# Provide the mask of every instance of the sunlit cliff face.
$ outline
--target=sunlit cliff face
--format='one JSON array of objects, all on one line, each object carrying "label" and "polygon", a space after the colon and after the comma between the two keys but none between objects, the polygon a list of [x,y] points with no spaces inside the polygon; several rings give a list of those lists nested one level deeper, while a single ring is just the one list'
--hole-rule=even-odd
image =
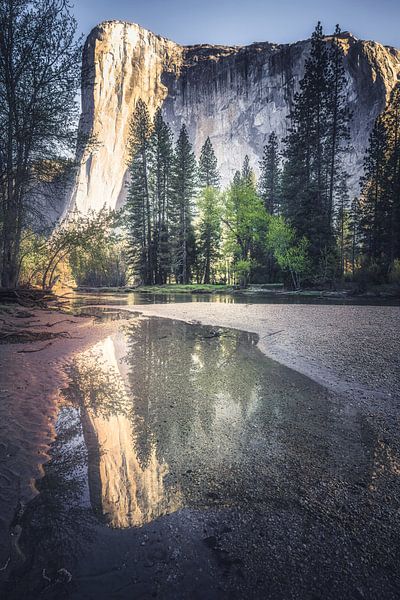
[{"label": "sunlit cliff face", "polygon": [[[207,136],[211,138],[218,160],[223,183],[227,183],[248,153],[253,167],[257,170],[263,147],[270,133],[274,130],[281,143],[287,132],[287,118],[293,97],[303,73],[310,42],[303,41],[288,45],[258,43],[247,47],[199,46],[183,47],[130,23],[111,21],[97,26],[88,37],[85,47],[83,61],[81,134],[89,136],[90,141],[78,158],[80,166],[76,182],[69,204],[84,212],[90,209],[100,210],[104,205],[114,208],[125,202],[129,125],[138,98],[146,101],[151,117],[159,106],[163,107],[164,115],[176,136],[182,124],[186,124],[197,155]],[[350,192],[356,193],[362,169],[363,156],[374,120],[382,109],[400,74],[400,51],[374,42],[357,40],[350,34],[343,34],[341,42],[344,51],[348,102],[353,115],[350,128],[350,150],[345,163],[350,175]]]}]

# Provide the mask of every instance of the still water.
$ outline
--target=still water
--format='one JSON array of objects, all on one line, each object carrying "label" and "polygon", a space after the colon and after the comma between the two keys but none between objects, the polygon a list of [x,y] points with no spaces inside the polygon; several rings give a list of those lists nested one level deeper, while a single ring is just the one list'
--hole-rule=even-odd
[{"label": "still water", "polygon": [[102,340],[75,357],[67,367],[68,384],[63,388],[57,423],[57,433],[43,479],[38,482],[39,493],[21,517],[20,564],[14,569],[7,590],[7,598],[137,599],[290,598],[374,598],[384,584],[388,598],[396,598],[397,588],[398,504],[383,500],[399,488],[395,477],[390,433],[387,429],[384,440],[366,416],[314,382],[270,360],[258,351],[256,335],[134,315],[128,323],[118,323]]},{"label": "still water", "polygon": [[86,293],[74,292],[69,297],[70,304],[74,308],[84,305],[97,305],[101,304],[127,306],[150,304],[160,304],[194,302],[210,302],[230,304],[318,304],[341,305],[377,305],[398,306],[400,302],[399,298],[382,298],[362,296],[334,297],[314,295],[304,296],[254,293],[206,293],[196,294],[180,293],[154,294],[145,292],[115,293]]}]

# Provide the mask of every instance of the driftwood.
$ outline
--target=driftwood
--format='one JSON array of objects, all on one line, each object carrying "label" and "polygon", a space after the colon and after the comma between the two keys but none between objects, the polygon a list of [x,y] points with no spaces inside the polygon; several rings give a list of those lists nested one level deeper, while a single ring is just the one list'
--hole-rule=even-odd
[{"label": "driftwood", "polygon": [[3,303],[9,304],[10,303],[32,308],[37,307],[45,308],[47,306],[47,302],[57,300],[57,296],[50,291],[30,288],[18,288],[12,289],[4,288],[0,288],[0,304]]}]

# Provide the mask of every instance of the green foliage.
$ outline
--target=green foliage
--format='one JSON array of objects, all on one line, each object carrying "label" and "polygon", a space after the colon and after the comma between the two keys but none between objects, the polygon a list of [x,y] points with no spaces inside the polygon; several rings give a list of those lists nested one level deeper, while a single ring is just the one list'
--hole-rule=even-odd
[{"label": "green foliage", "polygon": [[389,276],[389,280],[390,282],[395,284],[400,285],[400,259],[395,259],[397,260],[394,260],[390,268]]},{"label": "green foliage", "polygon": [[121,287],[127,285],[128,271],[128,266],[126,262],[126,244],[122,238],[121,233],[116,231],[113,227],[106,228],[99,227],[96,233],[92,238],[88,239],[84,247],[75,248],[71,253],[70,262],[73,277],[78,285],[82,286],[105,287]]},{"label": "green foliage", "polygon": [[[248,169],[248,164],[246,160],[242,176],[235,175],[233,183],[225,194],[225,203],[223,217],[223,222],[226,227],[224,250],[225,259],[229,256],[234,266],[240,261],[244,261],[251,266],[254,262],[254,256],[257,243],[263,240],[268,222],[264,206],[256,191],[252,174]],[[239,282],[244,283],[244,278]]]},{"label": "green foliage", "polygon": [[348,149],[348,123],[350,115],[346,107],[345,83],[343,67],[343,54],[337,39],[341,30],[337,28],[331,47],[326,42],[319,22],[312,36],[310,57],[306,61],[304,77],[300,83],[300,91],[295,95],[290,117],[289,135],[285,141],[283,174],[282,179],[283,214],[288,218],[300,237],[306,236],[309,240],[309,253],[315,269],[321,259],[321,254],[334,247],[333,223],[334,205],[341,183],[346,176],[341,165],[341,157]]},{"label": "green foliage", "polygon": [[19,266],[18,281],[21,286],[40,286],[42,283],[42,277],[45,269],[47,257],[46,249],[47,239],[44,234],[39,234],[27,228],[22,236],[19,255]]},{"label": "green foliage", "polygon": [[80,78],[81,48],[76,38],[76,22],[71,14],[69,3],[56,0],[1,0],[0,5],[0,128],[2,133],[0,139],[0,265],[1,285],[12,288],[18,284],[20,248],[25,232],[42,225],[49,207],[43,200],[43,182],[48,182],[49,172],[54,171],[53,165],[74,151],[77,141],[78,106],[75,100]]},{"label": "green foliage", "polygon": [[214,187],[205,187],[197,199],[197,208],[199,216],[197,229],[198,235],[198,261],[200,264],[201,280],[206,284],[210,284],[211,279],[215,280],[215,271],[214,266],[220,257],[222,207],[220,198],[220,194]]},{"label": "green foliage", "polygon": [[[62,276],[70,278],[72,274],[78,277],[95,277],[96,270],[102,261],[104,267],[106,258],[112,254],[110,240],[114,239],[112,231],[117,222],[115,212],[104,209],[99,212],[91,212],[85,215],[76,211],[59,223],[55,230],[47,235],[37,234],[31,231],[26,231],[22,241],[19,258],[20,282],[25,285],[39,285],[44,289],[52,289]],[[115,267],[115,264],[109,266],[109,271]]]},{"label": "green foliage", "polygon": [[250,275],[252,266],[252,261],[249,259],[239,259],[234,263],[233,270],[240,285],[247,285],[249,280]]},{"label": "green foliage", "polygon": [[294,230],[285,220],[282,216],[270,216],[268,224],[268,232],[266,238],[267,245],[273,253],[281,269],[290,273],[294,289],[300,289],[302,277],[308,273],[310,268],[308,253],[308,248],[309,244],[307,239],[303,236],[297,243],[296,238],[296,234]]},{"label": "green foliage", "polygon": [[191,269],[195,261],[195,238],[193,224],[193,202],[196,191],[197,177],[196,160],[189,139],[186,126],[182,125],[175,149],[172,166],[171,183],[171,189],[173,208],[173,267],[177,282],[185,284],[190,282]]},{"label": "green foliage", "polygon": [[146,104],[139,98],[131,121],[129,142],[130,148],[130,155],[129,170],[130,180],[128,189],[126,209],[126,218],[129,247],[129,260],[132,271],[137,273],[145,283],[153,283],[152,254],[152,233],[149,176],[151,146],[150,142],[151,130],[150,118]]},{"label": "green foliage", "polygon": [[365,156],[364,167],[365,174],[361,181],[362,189],[360,200],[360,216],[359,223],[362,249],[366,266],[370,263],[375,267],[379,268],[383,277],[387,277],[393,260],[400,258],[400,83],[394,89],[385,111],[376,119]]},{"label": "green foliage", "polygon": [[153,126],[153,132],[150,139],[151,149],[150,188],[152,204],[154,263],[154,282],[159,283],[165,283],[171,270],[172,257],[171,244],[171,231],[173,216],[173,208],[171,192],[171,173],[173,157],[173,148],[172,135],[169,125],[164,122],[160,109],[156,111]]},{"label": "green foliage", "polygon": [[250,160],[248,155],[246,155],[242,166],[242,171],[240,175],[241,181],[243,184],[255,189],[256,187],[256,179],[254,171],[250,165]]},{"label": "green foliage", "polygon": [[44,248],[45,260],[45,266],[42,277],[42,289],[51,289],[54,285],[58,278],[57,270],[60,264],[64,261],[68,261],[79,252],[89,251],[91,247],[94,253],[98,252],[98,241],[103,241],[106,234],[113,225],[115,218],[115,214],[105,208],[98,212],[90,212],[84,215],[76,211],[67,217],[55,230],[46,241]]}]

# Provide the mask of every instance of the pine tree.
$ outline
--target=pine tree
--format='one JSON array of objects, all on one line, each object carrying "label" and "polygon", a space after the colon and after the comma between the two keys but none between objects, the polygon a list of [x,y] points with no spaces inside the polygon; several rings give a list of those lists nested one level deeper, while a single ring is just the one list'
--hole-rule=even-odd
[{"label": "pine tree", "polygon": [[355,272],[358,262],[360,251],[360,239],[359,241],[360,233],[360,205],[358,197],[354,197],[350,207],[349,216],[350,249],[350,253],[351,272],[354,279]]},{"label": "pine tree", "polygon": [[238,187],[241,183],[242,179],[241,172],[238,170],[236,170],[232,181],[232,185],[236,187]]},{"label": "pine tree", "polygon": [[201,188],[212,187],[218,189],[220,184],[220,177],[218,171],[217,159],[216,159],[213,147],[209,137],[208,136],[201,150],[199,162],[199,185]]},{"label": "pine tree", "polygon": [[326,224],[327,220],[326,209],[326,199],[324,195],[323,158],[323,143],[326,132],[326,109],[328,70],[328,52],[323,38],[321,26],[319,22],[312,36],[310,57],[306,61],[304,77],[300,83],[300,92],[295,94],[293,108],[290,114],[290,123],[289,134],[285,142],[285,160],[283,176],[283,195],[285,199],[285,214],[301,238],[305,236],[310,242],[310,254],[315,267],[326,244],[327,236]]},{"label": "pine tree", "polygon": [[377,267],[382,276],[386,277],[394,260],[400,258],[400,103],[400,87],[398,84],[392,92],[388,105],[383,113],[376,119],[364,160],[364,175],[361,180],[362,188],[360,199],[360,226],[363,250],[367,265],[373,265]]},{"label": "pine tree", "polygon": [[367,258],[368,262],[378,262],[382,265],[382,255],[383,237],[387,231],[387,224],[384,223],[386,219],[385,200],[385,165],[387,154],[387,134],[383,117],[379,116],[376,121],[370,136],[369,145],[367,149],[364,161],[364,175],[362,179],[361,208],[361,224],[363,248],[365,254]]},{"label": "pine tree", "polygon": [[153,236],[155,279],[155,283],[165,284],[171,269],[170,223],[171,219],[171,171],[173,154],[172,135],[169,125],[163,119],[160,108],[155,113],[153,124],[153,132],[150,139],[151,155],[150,184],[153,212]]},{"label": "pine tree", "polygon": [[343,170],[342,163],[342,155],[348,151],[348,145],[350,137],[349,126],[349,122],[351,118],[351,114],[348,108],[347,101],[345,93],[346,85],[345,73],[343,61],[343,51],[338,41],[341,31],[339,25],[336,25],[330,55],[330,60],[328,78],[328,103],[327,108],[328,126],[327,152],[329,185],[328,196],[328,212],[327,216],[329,226],[331,226],[334,210],[335,192],[342,190],[343,182],[347,177],[347,173]]},{"label": "pine tree", "polygon": [[202,283],[209,284],[211,281],[212,264],[218,259],[221,239],[221,209],[218,191],[213,187],[207,186],[201,193],[197,201],[197,206],[199,213],[198,238],[198,244],[199,258],[201,262]]},{"label": "pine tree", "polygon": [[389,154],[387,166],[387,177],[390,212],[390,262],[400,258],[400,84],[399,82],[392,92],[388,108],[386,112],[386,124],[388,136],[389,148],[388,150]]},{"label": "pine tree", "polygon": [[349,115],[346,108],[345,87],[342,53],[337,39],[341,32],[337,26],[332,47],[328,45],[323,35],[321,24],[318,23],[311,40],[311,52],[306,62],[304,76],[300,84],[300,92],[295,94],[293,107],[289,116],[290,120],[289,134],[285,141],[282,183],[283,212],[300,237],[304,236],[310,241],[309,251],[315,273],[322,261],[326,263],[326,257],[334,251],[333,218],[336,195],[340,193],[343,180],[346,176],[341,165],[340,157],[347,149]]},{"label": "pine tree", "polygon": [[143,282],[147,284],[154,284],[154,269],[152,251],[152,226],[149,181],[149,169],[151,158],[151,148],[150,144],[151,128],[150,118],[146,104],[139,98],[131,122],[129,144],[130,155],[129,170],[130,179],[128,189],[126,211],[128,240],[130,248],[129,257],[131,268],[140,275]]},{"label": "pine tree", "polygon": [[264,147],[263,156],[260,162],[260,167],[259,192],[268,213],[273,214],[279,213],[280,193],[280,162],[278,150],[278,140],[275,132],[272,132],[268,138],[268,142]]},{"label": "pine tree", "polygon": [[188,136],[186,126],[182,125],[175,149],[171,179],[171,188],[174,218],[174,262],[176,277],[179,283],[187,284],[190,280],[191,269],[195,256],[195,249],[193,223],[193,200],[196,190],[196,160]]},{"label": "pine tree", "polygon": [[341,277],[343,277],[345,273],[346,257],[348,246],[349,215],[349,197],[347,183],[347,178],[343,177],[341,184],[338,191],[339,193],[339,197],[336,214],[336,232],[338,241],[339,255],[339,272]]},{"label": "pine tree", "polygon": [[250,160],[248,155],[245,155],[244,161],[242,166],[241,177],[242,183],[251,187],[255,187],[256,180],[254,171],[253,170],[250,165]]}]

